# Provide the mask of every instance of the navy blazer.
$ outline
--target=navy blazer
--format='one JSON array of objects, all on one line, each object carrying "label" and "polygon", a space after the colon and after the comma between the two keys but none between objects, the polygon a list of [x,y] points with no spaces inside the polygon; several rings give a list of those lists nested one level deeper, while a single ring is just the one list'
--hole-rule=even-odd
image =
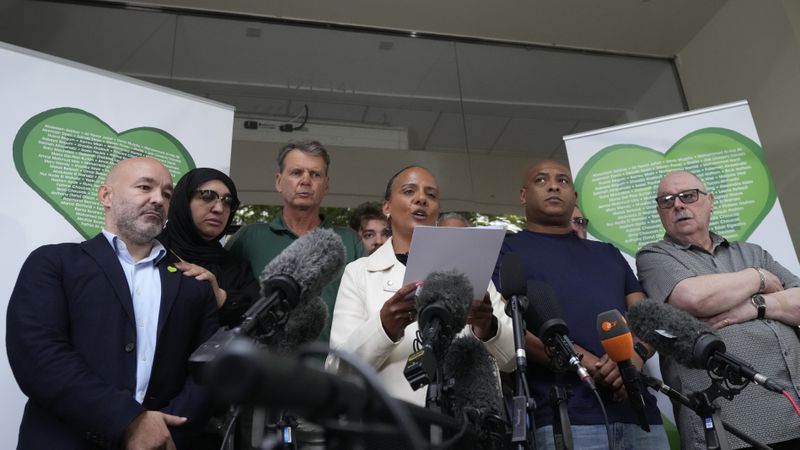
[{"label": "navy blazer", "polygon": [[29,397],[20,428],[18,449],[63,449],[118,448],[129,424],[144,410],[157,410],[189,418],[189,423],[172,429],[173,438],[179,447],[192,432],[202,427],[207,418],[209,405],[204,391],[189,378],[187,359],[193,350],[213,334],[217,327],[216,304],[210,284],[184,275],[169,265],[175,260],[165,256],[158,265],[161,276],[162,293],[153,366],[144,402],[140,405],[134,398],[136,383],[136,331],[132,301],[127,280],[116,255],[103,234],[79,244],[71,243],[43,246],[32,252],[22,267],[8,306],[6,344],[11,368],[22,391]]}]

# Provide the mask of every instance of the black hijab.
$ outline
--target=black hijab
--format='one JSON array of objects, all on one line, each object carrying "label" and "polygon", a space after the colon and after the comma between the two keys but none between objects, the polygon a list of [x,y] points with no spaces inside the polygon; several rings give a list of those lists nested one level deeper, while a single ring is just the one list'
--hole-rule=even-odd
[{"label": "black hijab", "polygon": [[[167,225],[158,238],[167,249],[185,261],[201,265],[210,263],[221,264],[228,258],[228,254],[219,242],[225,231],[230,226],[239,203],[236,187],[231,178],[222,172],[212,168],[197,168],[189,171],[180,179],[175,187],[169,208]],[[193,191],[210,180],[218,180],[225,184],[234,200],[226,226],[222,233],[211,240],[204,239],[198,232],[193,220],[190,204]]]}]

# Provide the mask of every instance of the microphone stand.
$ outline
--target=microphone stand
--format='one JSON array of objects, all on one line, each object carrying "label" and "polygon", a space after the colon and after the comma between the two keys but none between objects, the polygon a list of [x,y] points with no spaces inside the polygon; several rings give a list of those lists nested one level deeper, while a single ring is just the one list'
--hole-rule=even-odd
[{"label": "microphone stand", "polygon": [[[717,432],[726,430],[752,447],[764,450],[773,450],[768,446],[759,442],[721,419],[720,414],[720,408],[712,403],[715,398],[722,396],[731,400],[735,394],[718,386],[718,381],[714,380],[711,386],[705,391],[690,394],[688,397],[680,392],[668,386],[656,378],[641,372],[639,377],[648,387],[665,394],[671,399],[677,401],[697,414],[703,421],[706,434],[706,448],[725,450],[730,449],[727,439],[723,434]],[[711,429],[704,425],[709,423],[710,418]],[[718,428],[721,423],[723,429]]]},{"label": "microphone stand", "polygon": [[516,450],[536,449],[535,441],[532,431],[535,427],[533,412],[536,406],[535,402],[530,395],[526,378],[527,362],[524,339],[526,330],[522,317],[522,306],[518,296],[512,295],[507,310],[512,320],[516,359],[515,382],[514,394],[511,404],[512,433],[511,442]]},{"label": "microphone stand", "polygon": [[[442,413],[442,411],[450,411],[449,405],[444,395],[443,372],[442,365],[437,361],[434,375],[428,385],[426,396],[426,408],[436,413]],[[443,439],[443,431],[441,426],[431,423],[429,435],[431,445],[437,445],[442,443]]]},{"label": "microphone stand", "polygon": [[569,393],[564,377],[568,364],[565,360],[566,356],[561,351],[550,352],[551,364],[555,373],[555,383],[551,386],[550,395],[550,403],[553,414],[553,433],[555,448],[557,450],[573,450],[574,446],[567,406]]},{"label": "microphone stand", "polygon": [[568,393],[566,385],[564,382],[564,373],[561,371],[556,371],[556,381],[551,388],[550,394],[551,404],[551,408],[553,412],[553,431],[555,448],[558,450],[572,450],[574,445],[571,430],[571,423],[568,414],[567,407]]}]

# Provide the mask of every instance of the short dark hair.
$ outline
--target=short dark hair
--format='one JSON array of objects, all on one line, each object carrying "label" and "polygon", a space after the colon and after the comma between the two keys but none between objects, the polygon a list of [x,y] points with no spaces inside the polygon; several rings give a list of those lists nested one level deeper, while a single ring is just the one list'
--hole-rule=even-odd
[{"label": "short dark hair", "polygon": [[389,180],[386,187],[385,193],[384,200],[389,200],[391,196],[391,191],[392,185],[396,178],[403,172],[411,168],[421,168],[427,171],[429,170],[423,166],[417,165],[410,165],[403,168],[394,174]]},{"label": "short dark hair", "polygon": [[304,153],[309,155],[322,157],[325,164],[325,174],[327,174],[330,164],[330,157],[325,147],[318,141],[311,140],[313,141],[291,142],[285,145],[280,151],[277,157],[277,161],[279,170],[282,173],[285,167],[285,158],[288,153],[293,150],[299,150]]},{"label": "short dark hair", "polygon": [[381,203],[375,202],[364,202],[355,208],[352,213],[349,221],[349,225],[354,231],[358,232],[366,221],[373,220],[382,220],[388,222],[382,211]]}]

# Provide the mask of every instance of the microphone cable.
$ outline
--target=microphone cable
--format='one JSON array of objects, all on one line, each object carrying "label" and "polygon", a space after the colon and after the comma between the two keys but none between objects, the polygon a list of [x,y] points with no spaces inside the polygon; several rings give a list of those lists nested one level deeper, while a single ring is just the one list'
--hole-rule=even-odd
[{"label": "microphone cable", "polygon": [[238,420],[241,410],[241,405],[236,405],[232,412],[231,416],[226,427],[222,442],[220,446],[220,450],[224,450],[228,447],[230,438],[231,438],[234,425]]},{"label": "microphone cable", "polygon": [[613,434],[610,425],[606,410],[603,402],[597,390],[591,390],[594,394],[600,406],[603,415],[605,427],[606,427],[609,450],[615,450],[613,438]]},{"label": "microphone cable", "polygon": [[788,393],[786,389],[784,389],[780,392],[788,399],[796,413],[800,416],[800,409],[792,396]]}]

